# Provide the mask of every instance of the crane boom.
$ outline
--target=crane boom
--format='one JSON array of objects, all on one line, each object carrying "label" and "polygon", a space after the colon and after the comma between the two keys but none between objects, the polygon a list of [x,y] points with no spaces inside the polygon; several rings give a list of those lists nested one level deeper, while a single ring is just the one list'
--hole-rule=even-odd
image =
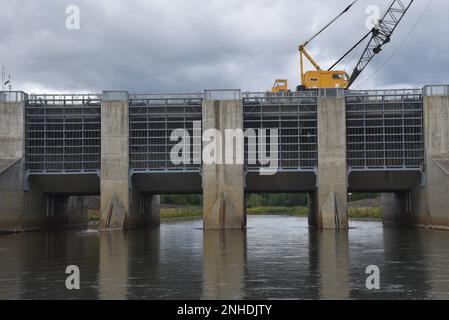
[{"label": "crane boom", "polygon": [[350,10],[350,8],[359,0],[355,0],[347,7],[337,16],[333,19],[315,34],[307,41],[300,46],[305,47],[320,34],[324,31],[337,20],[343,15]]},{"label": "crane boom", "polygon": [[379,53],[384,45],[390,42],[392,34],[414,1],[415,0],[394,0],[391,4],[382,18],[378,23],[378,25],[372,29],[371,34],[372,35],[362,55],[349,79],[348,88],[350,87],[370,62],[375,55]]}]

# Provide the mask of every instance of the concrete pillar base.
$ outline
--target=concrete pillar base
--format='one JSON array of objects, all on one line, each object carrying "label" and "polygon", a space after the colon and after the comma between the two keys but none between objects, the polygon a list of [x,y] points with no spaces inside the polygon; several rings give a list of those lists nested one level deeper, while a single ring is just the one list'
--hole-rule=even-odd
[{"label": "concrete pillar base", "polygon": [[131,190],[129,193],[130,202],[128,207],[122,202],[117,194],[114,194],[108,199],[101,198],[104,200],[109,201],[107,207],[102,203],[102,211],[99,229],[101,231],[111,231],[137,229],[150,228],[160,226],[160,196],[158,195],[145,194],[137,190]]},{"label": "concrete pillar base", "polygon": [[[124,230],[126,227],[126,217],[128,214],[129,209],[127,201],[124,203],[118,193],[115,191],[108,193],[105,192],[105,188],[103,186],[101,197],[101,214],[99,226],[100,231]],[[122,191],[127,195],[128,190]]]}]

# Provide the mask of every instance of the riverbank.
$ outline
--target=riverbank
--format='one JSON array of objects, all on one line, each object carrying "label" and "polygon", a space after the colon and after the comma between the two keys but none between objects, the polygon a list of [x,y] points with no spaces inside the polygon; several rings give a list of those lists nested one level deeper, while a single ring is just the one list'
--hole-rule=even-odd
[{"label": "riverbank", "polygon": [[[283,215],[306,217],[308,216],[308,208],[300,206],[290,207],[275,207],[266,206],[260,207],[247,208],[247,215],[265,215],[267,214],[274,215],[278,214]],[[161,208],[161,219],[181,218],[196,217],[202,216],[202,207],[186,207],[184,208]],[[351,219],[365,219],[382,221],[382,210],[379,208],[372,208],[368,207],[362,208],[349,207],[348,210],[348,217]]]},{"label": "riverbank", "polygon": [[[308,217],[308,208],[301,206],[288,207],[270,206],[261,206],[259,207],[255,207],[247,208],[247,215],[266,215],[268,214],[273,215],[284,215],[304,217]],[[160,214],[161,219],[171,219],[188,218],[201,217],[203,214],[202,207],[190,206],[162,206]],[[348,211],[348,218],[353,219],[381,221],[382,219],[382,210],[378,207],[359,207],[349,206]],[[89,210],[89,223],[94,224],[98,222],[100,217],[99,210]]]}]

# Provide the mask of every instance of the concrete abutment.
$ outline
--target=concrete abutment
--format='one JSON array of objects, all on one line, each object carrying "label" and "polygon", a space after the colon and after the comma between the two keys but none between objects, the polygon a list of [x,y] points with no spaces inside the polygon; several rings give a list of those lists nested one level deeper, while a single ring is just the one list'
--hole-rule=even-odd
[{"label": "concrete abutment", "polygon": [[424,175],[425,187],[415,191],[416,198],[414,207],[415,211],[413,216],[415,225],[423,226],[431,228],[445,229],[449,230],[449,94],[441,95],[424,96],[423,106],[424,118],[425,158],[425,166]]},{"label": "concrete abutment", "polygon": [[0,105],[0,221],[0,233],[32,231],[36,230],[81,227],[87,226],[87,213],[83,197],[71,197],[67,195],[57,195],[46,193],[40,179],[33,177],[26,177],[25,162],[25,102],[10,102],[2,101]]}]

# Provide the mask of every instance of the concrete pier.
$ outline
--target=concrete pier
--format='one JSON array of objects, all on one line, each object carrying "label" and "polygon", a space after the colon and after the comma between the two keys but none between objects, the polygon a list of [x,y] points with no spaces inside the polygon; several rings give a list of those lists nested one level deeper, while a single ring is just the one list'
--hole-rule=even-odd
[{"label": "concrete pier", "polygon": [[348,183],[346,153],[346,123],[345,102],[344,97],[323,97],[324,90],[318,100],[318,165],[317,188],[315,194],[314,205],[312,206],[316,211],[311,213],[313,216],[309,219],[316,225],[324,229],[348,229],[347,204],[347,195]]},{"label": "concrete pier", "polygon": [[101,107],[101,207],[100,230],[123,230],[137,228],[143,228],[147,222],[147,227],[159,225],[159,196],[146,195],[132,187],[129,175],[129,105],[127,92],[104,92]]},{"label": "concrete pier", "polygon": [[[203,134],[211,129],[216,129],[221,135],[221,141],[203,142],[203,148],[209,148],[211,144],[215,144],[215,151],[211,151],[211,155],[215,152],[215,163],[208,164],[203,161],[202,183],[203,191],[203,215],[205,229],[240,229],[246,227],[245,190],[245,185],[244,164],[237,161],[239,158],[243,159],[244,148],[235,148],[233,154],[232,159],[225,160],[225,141],[226,135],[225,130],[243,130],[243,108],[241,100],[218,100],[207,99],[203,101],[202,114],[203,112]],[[234,145],[238,145],[236,139],[234,139]],[[228,160],[232,160],[231,164],[226,164]],[[229,150],[227,154],[229,157]]]},{"label": "concrete pier", "polygon": [[124,229],[130,227],[137,217],[132,215],[130,211],[131,202],[130,197],[129,172],[129,115],[128,94],[125,92],[104,92],[101,107],[101,184],[101,209],[100,228],[105,230],[118,229]]},{"label": "concrete pier", "polygon": [[416,221],[417,225],[423,225],[434,228],[449,229],[449,97],[448,93],[434,94],[427,92],[425,87],[424,92],[424,96],[425,146],[425,187],[422,191],[424,193],[424,206],[415,206],[421,210],[418,213]]}]

